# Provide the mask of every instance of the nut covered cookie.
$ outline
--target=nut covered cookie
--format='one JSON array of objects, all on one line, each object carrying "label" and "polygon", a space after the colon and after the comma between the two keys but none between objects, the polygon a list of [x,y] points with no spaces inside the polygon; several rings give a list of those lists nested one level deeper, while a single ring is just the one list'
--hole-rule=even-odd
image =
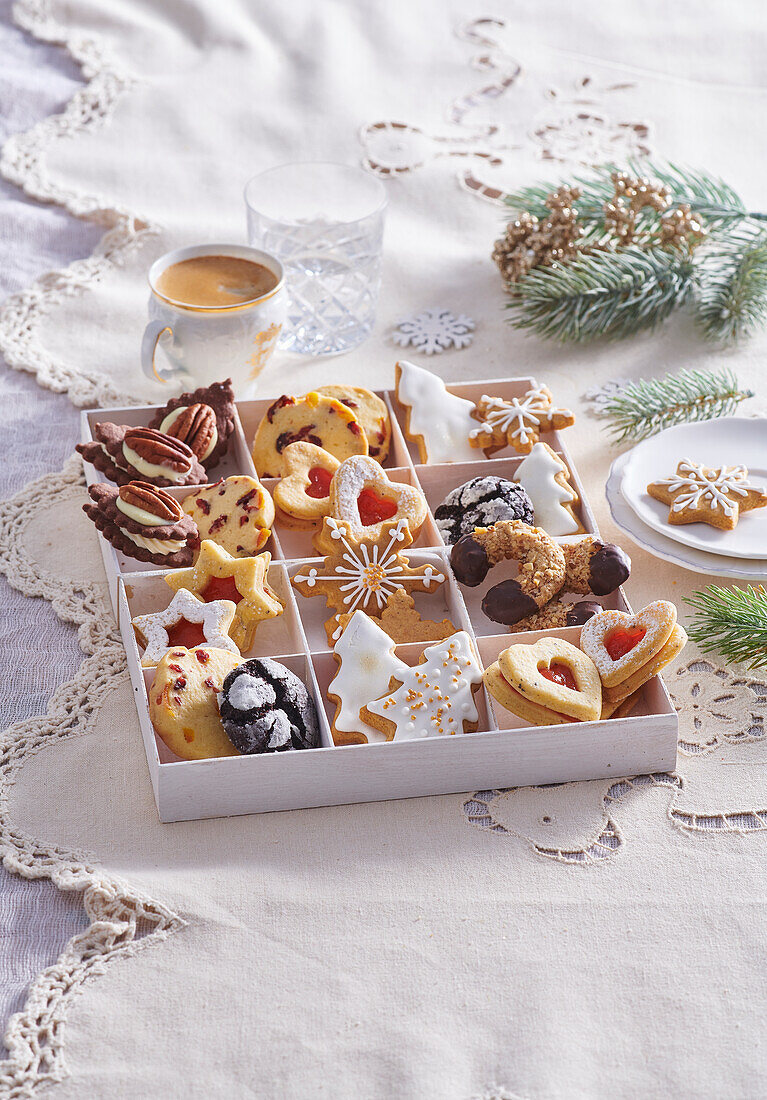
[{"label": "nut covered cookie", "polygon": [[340,402],[352,410],[362,426],[368,441],[369,456],[382,464],[388,456],[391,439],[391,424],[388,409],[385,402],[374,392],[365,388],[348,385],[329,385],[316,388],[317,392]]},{"label": "nut covered cookie", "polygon": [[230,437],[234,429],[235,413],[234,395],[231,378],[181,395],[170,400],[151,420],[149,426],[180,439],[192,449],[199,460],[208,469],[213,468],[227,452]]},{"label": "nut covered cookie", "polygon": [[147,483],[132,482],[119,488],[102,484],[93,484],[87,489],[92,500],[83,505],[83,510],[113,547],[127,556],[164,567],[187,566],[192,563],[199,541],[197,525],[191,517],[185,514],[177,500],[165,491]]},{"label": "nut covered cookie", "polygon": [[110,422],[99,422],[93,428],[94,441],[76,446],[78,453],[108,479],[120,485],[136,480],[142,480],[163,487],[203,484],[207,479],[205,470],[190,447],[182,441],[151,428],[117,425]]},{"label": "nut covered cookie", "polygon": [[283,395],[268,408],[258,427],[253,444],[253,461],[260,477],[282,477],[287,472],[283,454],[286,447],[295,442],[308,442],[329,452],[341,461],[351,455],[368,454],[368,442],[363,428],[352,410],[337,400],[313,391],[300,398]]},{"label": "nut covered cookie", "polygon": [[193,760],[240,755],[226,733],[221,721],[217,698],[227,674],[241,663],[242,657],[224,650],[201,646],[190,649],[179,645],[168,651],[159,662],[149,692],[149,714],[155,729],[168,748],[182,759]]},{"label": "nut covered cookie", "polygon": [[275,513],[272,498],[268,491],[258,480],[245,475],[238,475],[223,479],[213,485],[207,486],[187,496],[183,502],[184,512],[194,518],[202,539],[211,539],[235,557],[247,557],[256,554],[264,547],[270,536]]}]

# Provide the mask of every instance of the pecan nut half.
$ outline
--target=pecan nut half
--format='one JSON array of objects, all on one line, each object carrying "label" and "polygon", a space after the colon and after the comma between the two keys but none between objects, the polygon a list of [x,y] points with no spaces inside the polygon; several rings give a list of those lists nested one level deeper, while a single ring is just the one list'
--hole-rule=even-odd
[{"label": "pecan nut half", "polygon": [[168,524],[176,523],[181,519],[184,513],[180,503],[166,491],[145,482],[133,481],[120,487],[118,495],[124,503],[147,512]]},{"label": "pecan nut half", "polygon": [[194,461],[194,454],[190,447],[181,440],[153,429],[144,427],[134,427],[125,432],[124,444],[148,464],[165,467],[179,474],[188,474],[192,468]]},{"label": "pecan nut half", "polygon": [[208,404],[198,403],[181,409],[166,430],[167,434],[180,440],[190,447],[199,460],[203,461],[211,451],[217,436],[217,425],[215,412]]}]

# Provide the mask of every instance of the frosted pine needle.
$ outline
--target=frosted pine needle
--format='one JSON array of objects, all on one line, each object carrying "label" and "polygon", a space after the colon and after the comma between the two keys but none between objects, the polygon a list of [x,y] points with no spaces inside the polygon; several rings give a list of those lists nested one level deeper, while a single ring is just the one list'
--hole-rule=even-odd
[{"label": "frosted pine needle", "polygon": [[696,642],[703,652],[720,654],[729,660],[743,664],[750,669],[767,666],[767,592],[763,586],[742,588],[736,587],[727,588],[712,585],[683,599],[697,614],[688,629],[689,637]]}]

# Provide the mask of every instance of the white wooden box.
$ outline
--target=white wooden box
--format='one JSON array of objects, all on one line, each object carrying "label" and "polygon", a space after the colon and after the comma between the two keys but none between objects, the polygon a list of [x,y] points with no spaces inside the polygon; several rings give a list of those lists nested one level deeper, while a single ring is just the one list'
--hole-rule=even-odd
[{"label": "white wooden box", "polygon": [[[193,761],[177,759],[156,734],[148,715],[148,691],[155,671],[142,669],[130,618],[166,606],[172,595],[163,570],[151,569],[117,552],[99,535],[112,600],[125,646],[159,819],[165,822],[285,809],[534,784],[617,777],[675,768],[678,718],[660,676],[646,685],[639,705],[629,718],[532,728],[506,711],[481,688],[477,697],[480,720],[478,733],[405,742],[334,747],[330,730],[333,708],[325,693],[337,667],[322,625],[330,615],[322,599],[306,599],[293,589],[289,578],[314,555],[310,534],[277,526],[267,547],[274,557],[268,580],[286,603],[284,616],[260,625],[250,656],[271,656],[295,671],[314,695],[320,719],[321,747],[299,752]],[[393,444],[385,465],[389,477],[422,487],[431,512],[409,554],[415,564],[432,560],[449,580],[434,593],[415,596],[421,615],[438,620],[447,617],[471,634],[484,668],[510,643],[553,634],[577,643],[580,628],[511,634],[484,617],[480,605],[486,588],[515,573],[515,562],[498,565],[483,585],[471,590],[457,584],[449,567],[449,554],[433,521],[433,512],[449,490],[482,472],[510,476],[522,459],[508,448],[487,459],[449,465],[423,465],[402,431],[403,413],[392,391],[379,391],[392,412]],[[215,470],[216,478],[235,473],[255,474],[248,446],[271,399],[239,402],[233,441],[226,459]],[[449,385],[450,392],[477,401],[484,392],[504,397],[521,396],[531,386],[531,378]],[[92,425],[99,420],[146,425],[155,411],[151,406],[86,411],[82,418],[83,440],[91,440]],[[588,532],[599,533],[584,491],[559,432],[542,437],[566,460],[581,500],[580,519]],[[424,645],[412,644],[396,647],[399,658],[415,665]],[[621,589],[601,601],[604,607],[631,610]],[[88,481],[104,480],[92,467],[85,467]],[[170,489],[180,500],[194,489]]]}]

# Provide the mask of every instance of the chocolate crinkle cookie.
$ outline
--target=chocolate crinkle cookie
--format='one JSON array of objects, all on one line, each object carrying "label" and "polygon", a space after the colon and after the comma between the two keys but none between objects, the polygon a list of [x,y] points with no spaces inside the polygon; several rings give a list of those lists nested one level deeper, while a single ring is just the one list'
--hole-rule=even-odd
[{"label": "chocolate crinkle cookie", "polygon": [[488,527],[501,520],[520,520],[530,525],[534,524],[534,510],[530,497],[522,486],[494,474],[475,478],[452,490],[434,513],[437,526],[446,544],[453,545],[464,535],[472,533],[476,527]]},{"label": "chocolate crinkle cookie", "polygon": [[254,658],[244,662],[226,676],[218,700],[222,725],[233,744],[242,754],[258,754],[317,747],[319,740],[319,724],[315,704],[304,684],[288,668],[269,658]]}]

